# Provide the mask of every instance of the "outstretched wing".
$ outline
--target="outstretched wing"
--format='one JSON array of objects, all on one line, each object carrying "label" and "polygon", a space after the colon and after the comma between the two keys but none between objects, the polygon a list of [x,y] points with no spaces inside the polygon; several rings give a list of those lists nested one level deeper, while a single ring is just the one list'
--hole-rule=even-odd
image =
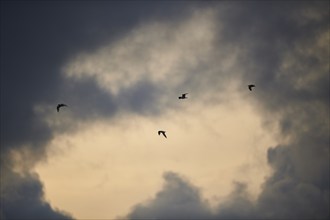
[{"label": "outstretched wing", "polygon": [[248,85],[249,90],[252,91],[252,88],[256,86],[254,85]]},{"label": "outstretched wing", "polygon": [[180,97],[177,98],[182,99],[188,98],[185,96],[189,93],[183,93]]},{"label": "outstretched wing", "polygon": [[57,107],[57,112],[59,112],[60,108],[68,105],[64,104],[58,104]]},{"label": "outstretched wing", "polygon": [[163,134],[166,139],[167,137],[165,133],[165,131],[160,130],[159,132],[158,130],[158,135]]}]

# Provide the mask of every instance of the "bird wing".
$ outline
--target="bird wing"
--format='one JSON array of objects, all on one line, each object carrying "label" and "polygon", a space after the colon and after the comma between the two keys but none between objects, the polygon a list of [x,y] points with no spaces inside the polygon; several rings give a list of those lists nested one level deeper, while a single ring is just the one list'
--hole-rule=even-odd
[{"label": "bird wing", "polygon": [[166,139],[167,137],[165,133],[165,131],[158,131],[158,135],[163,134]]},{"label": "bird wing", "polygon": [[57,112],[59,112],[59,110],[61,107],[68,106],[65,104],[58,104],[57,107]]}]

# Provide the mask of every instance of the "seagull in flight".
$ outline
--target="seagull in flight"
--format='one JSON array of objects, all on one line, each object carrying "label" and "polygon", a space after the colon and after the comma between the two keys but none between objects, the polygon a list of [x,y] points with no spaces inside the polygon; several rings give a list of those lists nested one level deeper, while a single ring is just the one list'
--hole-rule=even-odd
[{"label": "seagull in flight", "polygon": [[166,139],[168,137],[166,136],[165,131],[160,130],[159,132],[158,130],[158,135],[163,134],[163,135]]},{"label": "seagull in flight", "polygon": [[63,107],[67,107],[67,105],[65,104],[58,104],[57,107],[57,112],[59,112],[60,108]]},{"label": "seagull in flight", "polygon": [[249,90],[252,91],[252,88],[256,86],[252,84],[251,84],[249,85],[248,86]]},{"label": "seagull in flight", "polygon": [[182,99],[186,99],[188,97],[186,95],[189,93],[185,93],[183,94],[179,97],[177,98]]}]

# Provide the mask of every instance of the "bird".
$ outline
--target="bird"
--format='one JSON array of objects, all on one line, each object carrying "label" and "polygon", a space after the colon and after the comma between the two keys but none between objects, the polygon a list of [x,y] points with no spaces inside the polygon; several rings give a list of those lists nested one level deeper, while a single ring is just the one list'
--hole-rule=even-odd
[{"label": "bird", "polygon": [[59,112],[60,108],[63,107],[67,107],[67,105],[65,104],[58,104],[57,107],[57,112]]},{"label": "bird", "polygon": [[158,135],[163,134],[163,135],[166,139],[167,137],[165,133],[167,131],[164,131],[160,130],[159,132],[158,130]]},{"label": "bird", "polygon": [[251,84],[249,85],[248,86],[249,90],[252,91],[252,88],[256,86],[252,84]]},{"label": "bird", "polygon": [[185,93],[183,94],[179,97],[177,98],[182,99],[186,99],[188,97],[186,95],[189,93]]}]

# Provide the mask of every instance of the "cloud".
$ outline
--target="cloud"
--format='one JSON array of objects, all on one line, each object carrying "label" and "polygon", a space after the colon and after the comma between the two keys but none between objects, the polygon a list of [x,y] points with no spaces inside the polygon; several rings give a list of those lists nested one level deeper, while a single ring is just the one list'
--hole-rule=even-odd
[{"label": "cloud", "polygon": [[[2,16],[1,30],[2,44],[2,51],[6,55],[2,57],[3,67],[1,78],[1,149],[5,151],[29,145],[33,151],[44,147],[53,136],[53,130],[40,114],[39,108],[42,104],[48,112],[59,102],[65,101],[72,102],[73,106],[82,105],[77,111],[78,118],[83,120],[90,113],[95,115],[99,114],[111,117],[116,110],[112,96],[103,92],[92,80],[83,80],[75,84],[61,76],[62,67],[75,55],[83,51],[87,53],[95,50],[108,42],[119,41],[121,37],[133,28],[146,20],[164,17],[164,11],[157,9],[159,4],[152,3],[148,4],[128,3],[105,3],[107,2],[77,4],[73,2],[55,2],[31,4],[27,3],[13,3],[7,2],[3,4],[6,9]],[[175,11],[183,4],[174,5],[166,3],[161,3],[162,7],[172,14],[171,19],[175,19],[186,14],[176,15]],[[148,85],[147,81],[137,82],[137,87],[141,88],[143,84]],[[91,108],[99,98],[100,108]],[[146,92],[137,88],[134,92]],[[129,13],[129,17],[123,12]]]},{"label": "cloud", "polygon": [[48,201],[45,200],[44,195],[43,186],[37,174],[28,172],[22,173],[13,172],[11,168],[8,169],[1,167],[2,178],[1,183],[1,208],[0,212],[3,219],[31,219],[29,218],[38,219],[52,219],[56,220],[61,219],[73,219],[70,214],[57,209],[51,206]]},{"label": "cloud", "polygon": [[200,219],[204,218],[210,214],[210,211],[206,201],[202,201],[199,189],[195,187],[182,177],[176,173],[172,172],[166,172],[163,176],[165,183],[162,190],[156,194],[155,198],[152,199],[144,204],[139,204],[133,208],[128,218],[133,219],[155,219],[159,218],[170,219]]},{"label": "cloud", "polygon": [[[132,10],[124,3],[117,3],[116,7],[100,5],[91,6],[88,2],[79,7],[80,13],[72,13],[76,6],[72,3],[67,7],[52,9],[54,5],[28,5],[29,11],[10,3],[5,3],[4,18],[1,24],[2,50],[5,55],[3,59],[4,66],[1,75],[1,165],[4,178],[1,198],[5,205],[0,214],[6,219],[17,215],[11,207],[17,206],[28,216],[32,214],[22,206],[29,202],[31,209],[42,216],[70,218],[54,209],[44,200],[43,187],[39,178],[31,172],[35,164],[47,159],[47,143],[58,133],[76,130],[81,122],[103,118],[114,118],[117,113],[139,114],[150,117],[178,107],[170,101],[177,94],[193,88],[196,97],[202,104],[215,105],[230,99],[224,91],[240,92],[252,81],[256,84],[255,99],[248,98],[263,118],[266,130],[275,124],[279,127],[279,143],[268,150],[267,159],[274,172],[266,181],[257,201],[251,201],[246,192],[247,185],[238,182],[233,193],[212,212],[201,196],[198,189],[173,172],[165,174],[166,186],[147,204],[137,204],[128,216],[170,217],[192,215],[207,218],[329,218],[329,212],[329,95],[328,56],[329,52],[328,3],[318,2],[299,4],[273,2],[269,4],[259,3],[225,4],[204,3],[213,8],[199,11],[192,6],[178,17],[178,7],[165,3],[161,4],[171,12],[171,18],[152,3],[148,5],[137,4],[138,10]],[[60,120],[52,109],[59,101],[67,101],[75,114],[64,111]],[[28,188],[33,193],[14,198],[15,192]],[[13,186],[6,184],[11,177],[18,184]],[[115,18],[123,19],[109,19],[109,14]],[[174,216],[167,216],[170,210]],[[123,8],[130,16],[122,12]]]},{"label": "cloud", "polygon": [[[102,47],[93,53],[89,54],[83,53],[77,55],[73,60],[68,63],[64,69],[64,74],[67,78],[76,82],[85,79],[93,79],[105,91],[121,100],[126,97],[122,97],[121,94],[125,94],[127,90],[132,90],[132,88],[141,87],[141,83],[146,84],[150,89],[150,93],[161,91],[169,95],[173,94],[173,89],[177,93],[178,87],[182,86],[188,74],[198,74],[196,69],[206,61],[210,52],[213,38],[213,23],[208,21],[212,18],[212,10],[203,13],[197,12],[193,14],[191,19],[185,19],[174,22],[169,22],[150,21],[132,30],[132,32],[115,41],[112,41],[109,45]],[[145,106],[144,109],[150,108],[152,106]]]},{"label": "cloud", "polygon": [[[257,85],[253,102],[262,116],[265,124],[265,129],[271,129],[270,125],[277,125],[279,129],[278,137],[279,145],[269,148],[267,155],[268,162],[274,173],[266,180],[262,187],[262,191],[255,202],[246,195],[244,186],[239,184],[232,194],[226,199],[220,202],[214,214],[202,211],[196,215],[203,219],[259,219],[286,219],[290,218],[321,219],[329,219],[329,74],[329,63],[328,59],[329,49],[329,13],[324,11],[329,7],[329,3],[308,3],[300,5],[277,3],[273,2],[270,6],[262,4],[247,4],[246,8],[239,6],[235,13],[225,13],[219,15],[221,27],[216,48],[220,48],[226,44],[233,48],[241,47],[240,54],[234,59],[242,61],[238,64],[246,69],[236,73],[240,78],[248,82],[253,81]],[[138,205],[127,215],[133,219],[138,212],[141,218],[142,213],[151,218],[163,218],[162,212],[158,208],[159,201],[157,196],[144,210]],[[164,210],[170,210],[174,204],[170,202],[162,206]],[[210,81],[217,82],[218,74],[211,75]],[[201,198],[196,204],[201,204],[196,210],[206,205]],[[157,195],[165,193],[171,195],[167,190],[163,189]],[[267,15],[267,19],[262,18]]]},{"label": "cloud", "polygon": [[[328,28],[329,14],[325,11],[327,4],[318,2],[299,5],[274,2],[270,5],[259,3],[226,5],[227,12],[219,5],[211,9],[192,13],[191,17],[174,22],[149,22],[136,28],[129,34],[98,49],[92,53],[82,53],[70,60],[63,70],[65,77],[75,83],[87,80],[94,80],[97,87],[112,99],[119,106],[129,112],[143,114],[148,116],[176,108],[167,97],[172,97],[181,89],[193,88],[196,98],[204,105],[216,105],[233,97],[226,94],[241,93],[251,81],[257,85],[253,98],[248,98],[262,117],[266,130],[273,132],[272,126],[278,127],[278,144],[269,148],[266,156],[273,173],[264,183],[260,194],[256,201],[252,200],[247,193],[247,186],[241,183],[236,184],[235,190],[212,212],[197,190],[174,173],[165,175],[166,185],[155,197],[146,204],[137,204],[127,216],[131,218],[173,218],[195,216],[205,219],[252,218],[280,219],[291,218],[329,218],[329,122],[328,118],[329,106],[329,80],[328,71],[329,35]],[[100,112],[101,117],[106,114]],[[182,207],[181,212],[176,209]]]},{"label": "cloud", "polygon": [[[307,218],[324,219],[329,217],[329,178],[328,171],[327,153],[315,159],[318,150],[312,151],[309,146],[318,147],[323,145],[312,143],[305,143],[298,146],[292,144],[288,146],[277,146],[268,150],[268,160],[270,164],[274,169],[274,174],[266,182],[263,192],[259,198],[259,209],[264,212],[266,217],[270,218],[275,215],[282,219],[289,218],[299,218],[297,217]],[[305,154],[307,149],[310,155]]]},{"label": "cloud", "polygon": [[[149,18],[162,15],[162,10],[154,10],[155,4],[142,5],[135,3],[121,3],[89,3],[77,4],[73,2],[55,2],[41,3],[5,2],[0,5],[5,8],[1,14],[1,53],[5,56],[1,56],[2,69],[1,74],[1,107],[0,111],[1,119],[0,135],[1,139],[1,201],[2,205],[1,218],[10,219],[15,217],[53,219],[66,219],[70,216],[53,209],[48,202],[43,200],[43,187],[40,179],[31,173],[35,165],[47,159],[48,152],[47,145],[57,133],[77,129],[74,122],[63,123],[69,127],[61,126],[59,120],[55,121],[56,126],[53,126],[54,120],[50,122],[43,116],[52,114],[58,102],[68,102],[71,109],[79,105],[76,114],[80,121],[86,120],[88,114],[94,118],[100,115],[111,117],[117,110],[113,100],[91,82],[82,82],[72,85],[64,81],[60,73],[62,64],[79,50],[90,51],[107,41],[117,39],[132,27],[145,19],[146,12],[155,12],[149,14]],[[134,98],[145,91],[137,88],[131,92],[126,92],[128,97]],[[161,4],[172,12],[176,7],[170,4]],[[18,183],[10,186],[6,183],[10,178]],[[14,199],[14,191],[20,191],[20,196]],[[140,103],[136,103],[135,110],[140,111]],[[25,189],[33,189],[30,195],[26,193]],[[18,174],[17,168],[26,175]],[[95,99],[101,102],[95,103]],[[7,193],[5,198],[3,192]]]},{"label": "cloud", "polygon": [[203,199],[201,194],[201,190],[188,181],[185,177],[173,172],[165,172],[163,176],[165,182],[162,189],[155,195],[155,197],[144,203],[138,204],[132,208],[128,216],[124,217],[130,219],[144,219],[142,218],[154,219],[233,219],[256,218],[255,211],[255,204],[249,199],[249,195],[246,190],[246,184],[239,182],[234,182],[234,189],[223,204],[216,208],[212,208],[207,200]]}]

